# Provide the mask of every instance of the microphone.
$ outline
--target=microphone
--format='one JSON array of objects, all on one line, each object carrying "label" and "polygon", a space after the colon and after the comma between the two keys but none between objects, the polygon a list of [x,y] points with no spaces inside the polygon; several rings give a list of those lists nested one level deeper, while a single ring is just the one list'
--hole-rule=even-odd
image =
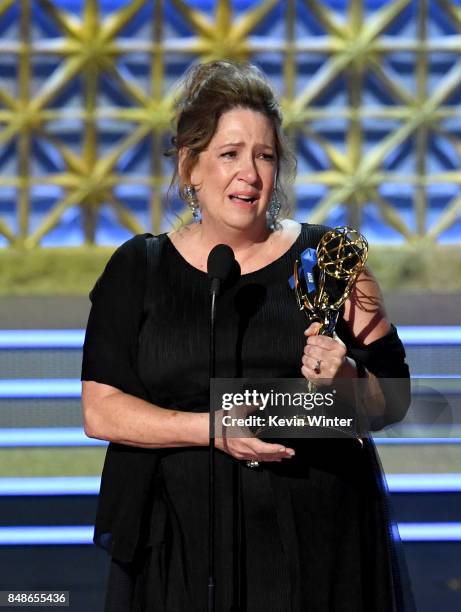
[{"label": "microphone", "polygon": [[[215,376],[215,332],[217,297],[220,291],[221,283],[227,280],[235,269],[236,263],[234,252],[228,245],[218,244],[210,251],[207,262],[207,273],[211,282],[210,287],[211,304],[210,313],[209,377],[211,390],[211,381]],[[209,483],[208,544],[208,612],[215,612],[215,560],[214,556],[215,538],[215,464],[214,413],[210,404],[209,443],[208,477]]]},{"label": "microphone", "polygon": [[210,292],[213,295],[218,295],[220,290],[221,283],[227,280],[230,276],[235,265],[235,256],[232,248],[224,244],[218,244],[210,251],[207,262],[207,268],[208,276],[211,281]]}]

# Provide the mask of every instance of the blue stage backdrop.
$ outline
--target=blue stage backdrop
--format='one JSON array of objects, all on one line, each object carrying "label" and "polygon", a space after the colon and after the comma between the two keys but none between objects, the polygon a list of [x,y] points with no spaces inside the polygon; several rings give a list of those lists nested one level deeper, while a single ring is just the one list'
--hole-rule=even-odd
[{"label": "blue stage backdrop", "polygon": [[461,69],[461,0],[335,0],[1,0],[0,5],[0,246],[16,245],[27,247],[119,243],[137,231],[162,231],[188,214],[178,199],[166,197],[172,164],[162,155],[169,143],[171,111],[178,79],[191,64],[220,57],[253,61],[265,71],[281,98],[286,130],[299,158],[298,178],[292,192],[295,218],[337,225],[347,223],[360,227],[372,242],[400,244],[409,241],[460,243]]}]

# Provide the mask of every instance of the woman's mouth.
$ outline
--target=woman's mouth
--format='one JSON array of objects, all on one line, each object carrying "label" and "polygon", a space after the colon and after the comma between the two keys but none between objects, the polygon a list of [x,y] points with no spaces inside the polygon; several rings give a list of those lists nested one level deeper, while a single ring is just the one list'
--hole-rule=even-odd
[{"label": "woman's mouth", "polygon": [[241,206],[251,206],[256,202],[258,198],[254,195],[238,194],[233,194],[229,196],[229,197],[232,202]]}]

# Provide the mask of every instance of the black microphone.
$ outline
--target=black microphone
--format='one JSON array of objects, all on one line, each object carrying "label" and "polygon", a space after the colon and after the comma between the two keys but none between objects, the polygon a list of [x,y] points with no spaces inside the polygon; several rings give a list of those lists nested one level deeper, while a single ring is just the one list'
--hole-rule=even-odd
[{"label": "black microphone", "polygon": [[[221,283],[227,280],[235,269],[236,264],[234,252],[228,245],[218,244],[210,251],[207,262],[207,268],[208,276],[211,282],[210,289],[211,300],[210,321],[210,341],[209,368],[210,388],[211,390],[211,381],[215,376],[215,332],[217,297],[220,291]],[[215,537],[215,468],[214,453],[215,449],[214,430],[214,414],[210,403],[209,444],[209,503],[208,526],[208,564],[209,568],[208,579],[208,612],[215,612],[215,561],[214,557]]]},{"label": "black microphone", "polygon": [[218,244],[210,251],[207,262],[207,270],[209,279],[211,280],[210,293],[215,295],[219,294],[221,283],[227,280],[230,276],[235,265],[235,256],[232,248],[224,244]]}]

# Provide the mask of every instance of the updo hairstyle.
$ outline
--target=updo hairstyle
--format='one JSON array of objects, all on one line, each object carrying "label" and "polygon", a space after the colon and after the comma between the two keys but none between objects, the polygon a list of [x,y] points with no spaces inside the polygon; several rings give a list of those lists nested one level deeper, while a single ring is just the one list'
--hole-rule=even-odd
[{"label": "updo hairstyle", "polygon": [[179,176],[178,161],[178,153],[183,147],[186,153],[181,165],[183,176],[189,177],[200,153],[206,149],[216,130],[220,117],[226,112],[238,107],[250,109],[259,112],[269,119],[273,127],[277,169],[276,185],[278,197],[282,205],[281,214],[286,215],[289,209],[287,204],[286,183],[294,177],[296,166],[295,158],[286,142],[282,129],[282,118],[279,105],[271,88],[259,69],[253,65],[220,60],[194,66],[186,75],[175,108],[174,128],[175,134],[172,139],[172,147],[167,154],[175,157],[175,170],[170,187],[177,187],[181,198],[186,200],[184,193],[184,183]]}]

